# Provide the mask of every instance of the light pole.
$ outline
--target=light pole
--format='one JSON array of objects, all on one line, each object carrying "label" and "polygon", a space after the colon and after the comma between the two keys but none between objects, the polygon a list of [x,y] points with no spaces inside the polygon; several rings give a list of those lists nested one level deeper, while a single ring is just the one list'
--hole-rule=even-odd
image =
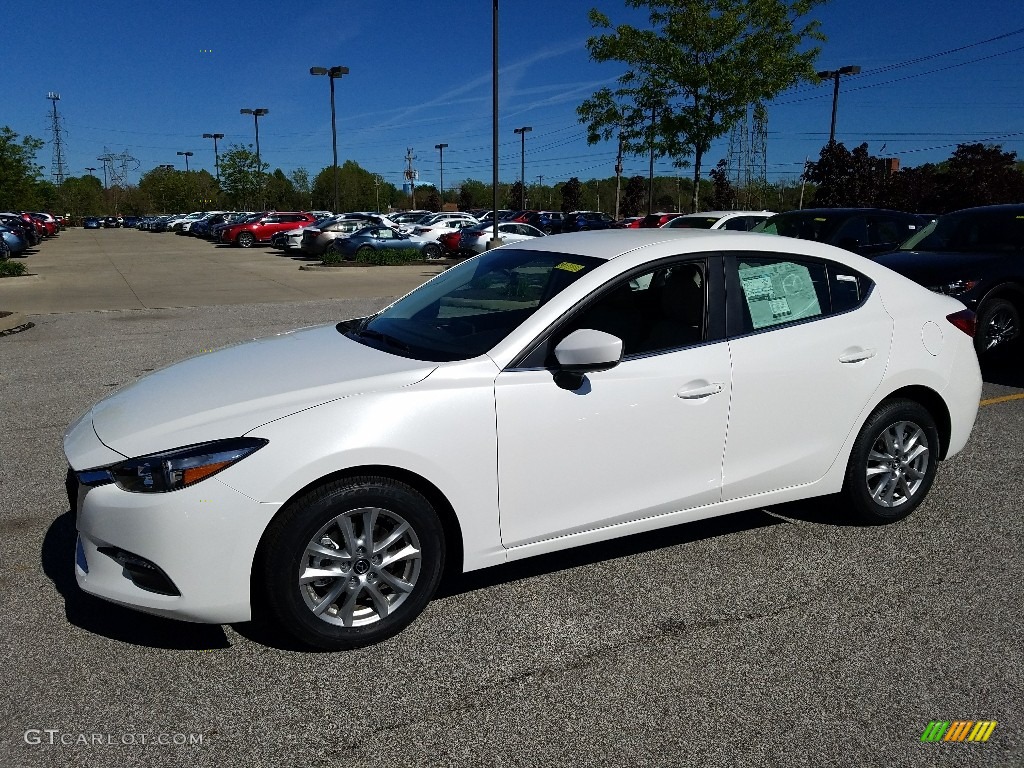
[{"label": "light pole", "polygon": [[532,127],[528,126],[514,129],[514,133],[521,135],[521,174],[520,178],[521,186],[521,209],[525,209],[525,137],[527,133],[532,131]]},{"label": "light pole", "polygon": [[[161,209],[166,210],[165,192],[166,180],[166,175],[161,180],[160,190],[161,192]],[[174,164],[160,164],[158,167],[166,172],[175,170]]]},{"label": "light pole", "polygon": [[861,67],[854,65],[848,65],[835,70],[820,71],[816,74],[822,81],[830,79],[834,81],[832,112],[829,145],[835,142],[835,135],[836,119],[840,77],[844,75],[855,75],[861,73]]},{"label": "light pole", "polygon": [[332,127],[333,165],[334,195],[334,213],[338,212],[340,207],[339,198],[339,185],[335,107],[335,91],[334,80],[339,78],[349,73],[349,68],[342,66],[336,66],[331,68],[311,67],[309,71],[311,75],[322,76],[328,76],[330,87],[330,96]]},{"label": "light pole", "polygon": [[218,184],[220,183],[219,170],[219,166],[218,139],[222,139],[226,136],[221,133],[205,133],[201,136],[204,138],[212,138],[214,143],[215,155],[215,163],[216,177]]},{"label": "light pole", "polygon": [[176,154],[179,156],[184,156],[186,165],[186,173],[190,172],[189,171],[189,162],[188,158],[195,154],[191,151],[178,151]]},{"label": "light pole", "polygon": [[240,114],[249,114],[253,115],[255,128],[255,137],[257,164],[257,171],[260,183],[260,205],[263,204],[262,198],[263,192],[263,177],[260,150],[258,121],[259,117],[267,115],[270,109],[262,108],[255,108],[253,109],[240,109]]},{"label": "light pole", "polygon": [[443,182],[443,150],[448,147],[448,143],[441,143],[434,146],[439,150],[440,156],[440,187],[441,209],[444,210],[444,204],[443,195],[444,191]]},{"label": "light pole", "polygon": [[493,0],[492,21],[492,199],[493,203],[492,214],[492,238],[487,244],[488,249],[497,247],[501,245],[501,241],[498,237],[498,190],[499,180],[498,157],[498,142],[499,138],[498,123],[499,112],[498,103],[498,0]]},{"label": "light pole", "polygon": [[94,171],[98,169],[95,167],[85,167],[85,170],[89,172],[90,176],[94,176]]},{"label": "light pole", "polygon": [[104,190],[106,190],[108,186],[107,177],[106,162],[103,157],[98,157],[97,160],[100,160],[103,164],[102,166],[104,174]]}]

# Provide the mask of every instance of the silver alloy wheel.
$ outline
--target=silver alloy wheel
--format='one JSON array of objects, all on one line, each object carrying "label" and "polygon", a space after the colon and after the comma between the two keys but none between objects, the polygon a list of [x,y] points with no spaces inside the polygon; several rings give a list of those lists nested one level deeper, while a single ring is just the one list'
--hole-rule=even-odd
[{"label": "silver alloy wheel", "polygon": [[873,501],[883,507],[892,508],[900,506],[913,498],[925,480],[930,458],[930,450],[926,433],[919,425],[909,421],[900,421],[890,425],[878,436],[869,453],[866,469],[866,480],[869,493]]},{"label": "silver alloy wheel", "polygon": [[310,611],[325,622],[346,627],[363,626],[380,622],[403,604],[415,588],[421,569],[421,546],[416,532],[405,519],[393,511],[376,507],[364,507],[348,511],[333,518],[316,533],[308,543],[300,563],[298,582],[301,594]]}]

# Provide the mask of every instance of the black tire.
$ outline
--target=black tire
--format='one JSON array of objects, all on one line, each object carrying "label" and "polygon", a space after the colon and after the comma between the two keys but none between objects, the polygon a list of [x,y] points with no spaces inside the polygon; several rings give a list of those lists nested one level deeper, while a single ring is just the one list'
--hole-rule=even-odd
[{"label": "black tire", "polygon": [[986,353],[1004,349],[1020,336],[1020,313],[1013,303],[1005,299],[996,297],[987,301],[980,307],[977,317],[977,323],[974,341],[976,350],[979,355]]},{"label": "black tire", "polygon": [[255,242],[255,236],[250,232],[241,232],[236,239],[236,243],[243,248],[251,248]]},{"label": "black tire", "polygon": [[867,418],[852,448],[841,493],[849,509],[866,522],[880,524],[898,521],[908,516],[925,498],[935,477],[940,449],[939,434],[933,417],[922,405],[912,400],[898,399],[884,402]]},{"label": "black tire", "polygon": [[[444,568],[445,540],[439,518],[430,503],[409,485],[384,477],[364,476],[328,483],[304,495],[281,512],[269,526],[261,546],[262,586],[271,617],[303,644],[326,650],[345,650],[378,643],[403,630],[422,612],[437,588]],[[301,569],[320,569],[326,576],[302,584]],[[389,563],[386,558],[411,549],[419,552],[417,557],[398,558]]]},{"label": "black tire", "polygon": [[444,254],[442,249],[439,245],[431,243],[425,246],[422,251],[425,259],[434,260],[443,258]]}]

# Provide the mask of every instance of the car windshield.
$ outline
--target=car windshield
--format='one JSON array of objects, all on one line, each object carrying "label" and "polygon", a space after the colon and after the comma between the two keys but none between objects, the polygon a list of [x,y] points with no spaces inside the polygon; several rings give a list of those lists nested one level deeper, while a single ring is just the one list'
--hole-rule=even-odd
[{"label": "car windshield", "polygon": [[1024,208],[1012,208],[1002,210],[966,211],[944,215],[933,221],[902,244],[900,250],[939,252],[945,251],[1012,252],[1024,251]]},{"label": "car windshield", "polygon": [[496,345],[544,304],[589,271],[604,262],[600,259],[542,251],[503,248],[491,251],[451,268],[386,309],[356,325],[342,323],[338,328],[351,339],[406,357],[437,362],[468,359],[482,355]]},{"label": "car windshield", "polygon": [[688,216],[678,218],[670,222],[668,226],[671,228],[684,228],[711,229],[716,222],[719,221],[719,217],[699,216]]},{"label": "car windshield", "polygon": [[842,214],[831,214],[823,212],[791,212],[771,217],[754,227],[752,231],[821,242],[828,242],[832,235],[849,216]]}]

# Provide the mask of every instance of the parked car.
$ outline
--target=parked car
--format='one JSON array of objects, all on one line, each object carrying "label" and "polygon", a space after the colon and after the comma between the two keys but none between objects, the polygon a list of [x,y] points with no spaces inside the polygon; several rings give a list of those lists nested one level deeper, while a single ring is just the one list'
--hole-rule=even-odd
[{"label": "parked car", "polygon": [[257,243],[264,243],[269,242],[272,236],[277,232],[313,223],[314,219],[311,214],[294,212],[274,212],[263,214],[246,222],[233,224],[219,231],[219,238],[222,243],[234,244],[244,248],[248,248]]},{"label": "parked car", "polygon": [[125,216],[123,219],[122,226],[126,228],[136,228],[140,219],[135,216]]},{"label": "parked car", "polygon": [[420,237],[437,241],[441,235],[479,225],[480,221],[468,214],[448,214],[436,215],[425,219],[412,227],[410,234]]},{"label": "parked car", "polygon": [[102,225],[99,218],[90,216],[85,218],[83,222],[83,227],[86,229],[100,229]]},{"label": "parked car", "polygon": [[1024,205],[998,205],[967,209],[943,215],[916,233],[894,252],[877,256],[877,261],[934,291],[956,298],[977,314],[976,348],[980,355],[1006,349],[1015,342],[1020,346],[1021,318],[1024,314]]},{"label": "parked car", "polygon": [[732,231],[750,231],[757,225],[774,215],[772,211],[763,210],[761,211],[708,211],[699,213],[685,214],[672,219],[662,226],[664,228],[721,229]]},{"label": "parked car", "polygon": [[643,216],[633,216],[631,217],[625,217],[615,222],[612,226],[613,228],[624,229],[635,229],[640,227],[640,225],[644,218]]},{"label": "parked car", "polygon": [[660,228],[673,219],[681,215],[679,212],[657,212],[655,213],[650,213],[643,217],[637,228]]},{"label": "parked car", "polygon": [[409,235],[391,227],[374,224],[361,228],[347,237],[337,238],[332,243],[332,249],[347,259],[355,259],[357,255],[384,249],[410,250],[417,251],[426,259],[442,258],[443,253],[439,245],[435,242]]},{"label": "parked car", "polygon": [[5,242],[7,256],[12,257],[22,256],[28,248],[28,243],[21,233],[15,231],[9,227],[0,225],[0,237]]},{"label": "parked car", "polygon": [[[973,312],[873,262],[821,244],[738,233],[691,231],[590,232],[519,243],[464,261],[373,315],[288,333],[200,355],[144,377],[100,402],[71,425],[63,439],[77,528],[74,570],[79,587],[90,594],[164,617],[221,624],[268,617],[309,646],[337,651],[383,641],[409,625],[429,603],[446,569],[458,573],[719,515],[831,494],[870,524],[905,519],[926,498],[941,462],[964,449],[978,411],[982,382],[972,343]],[[609,568],[608,589],[632,588],[632,574]]]},{"label": "parked car", "polygon": [[614,223],[614,219],[606,213],[594,211],[574,211],[565,215],[562,222],[561,232],[573,232],[609,229]]},{"label": "parked car", "polygon": [[[487,249],[488,244],[493,236],[493,224],[485,223],[462,230],[459,245],[459,251],[463,253],[480,253]],[[530,225],[514,222],[498,222],[498,237],[502,244],[519,242],[545,236],[543,232]]]},{"label": "parked car", "polygon": [[353,233],[371,224],[384,224],[382,217],[372,214],[340,214],[317,224],[312,225],[304,230],[300,247],[304,253],[314,256],[321,256],[329,250],[333,249],[335,240],[347,237]]},{"label": "parked car", "polygon": [[276,249],[284,251],[300,251],[306,229],[323,225],[325,222],[329,221],[333,218],[321,216],[310,224],[292,229],[280,231],[271,236],[271,246]]},{"label": "parked car", "polygon": [[104,228],[118,228],[120,225],[116,216],[108,216],[104,218],[103,223]]},{"label": "parked car", "polygon": [[523,222],[535,227],[548,235],[562,233],[563,227],[565,217],[561,211],[548,211],[532,211],[524,218]]},{"label": "parked car", "polygon": [[837,208],[833,209],[804,209],[776,214],[757,225],[752,231],[780,235],[830,244],[865,256],[891,251],[928,224],[928,220],[921,215],[883,209],[855,208]]}]

